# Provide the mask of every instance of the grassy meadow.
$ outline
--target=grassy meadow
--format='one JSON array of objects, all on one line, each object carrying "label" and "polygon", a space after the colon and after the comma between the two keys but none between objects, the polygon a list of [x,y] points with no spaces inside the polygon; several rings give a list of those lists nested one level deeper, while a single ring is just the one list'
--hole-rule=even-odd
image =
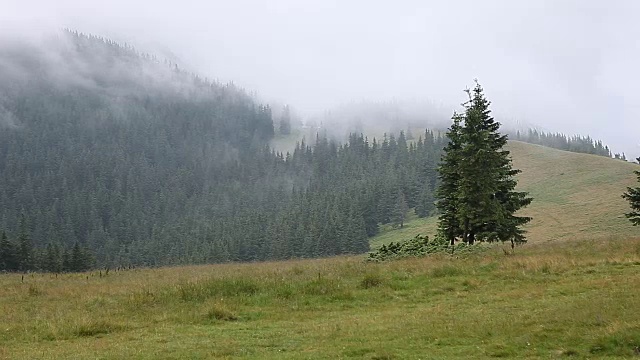
[{"label": "grassy meadow", "polygon": [[[620,215],[628,208],[619,195],[632,183],[634,165],[593,156],[569,153],[515,142],[510,144],[516,166],[524,171],[519,184],[537,199],[526,212],[536,219],[528,226],[530,242],[511,253],[506,245],[485,245],[478,252],[462,257],[442,255],[380,263],[364,262],[362,256],[249,264],[230,264],[103,272],[95,271],[83,274],[8,274],[0,275],[0,359],[328,359],[587,358],[640,358],[640,229],[634,228]],[[371,246],[433,232],[435,220],[412,219],[403,229],[385,228]]]},{"label": "grassy meadow", "polygon": [[370,264],[357,257],[251,264],[235,264],[121,271],[100,277],[98,273],[60,275],[38,274],[26,276],[23,284],[18,274],[0,276],[0,357],[28,359],[124,359],[231,358],[324,359],[347,358],[382,359],[423,359],[516,357],[547,358],[570,356],[577,358],[629,358],[640,351],[640,238],[635,239],[570,241],[522,246],[513,254],[506,253],[501,246],[491,246],[466,258],[436,257]]}]

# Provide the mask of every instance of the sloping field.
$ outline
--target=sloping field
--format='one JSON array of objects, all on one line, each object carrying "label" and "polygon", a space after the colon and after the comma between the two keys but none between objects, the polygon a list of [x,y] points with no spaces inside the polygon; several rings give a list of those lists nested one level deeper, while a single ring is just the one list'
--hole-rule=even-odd
[{"label": "sloping field", "polygon": [[620,197],[628,187],[637,184],[633,171],[640,169],[639,165],[593,155],[572,153],[519,142],[510,142],[509,148],[512,152],[515,167],[523,171],[519,178],[520,188],[534,196],[534,203],[521,213],[534,217],[528,228],[530,241],[541,241],[592,238],[623,237],[638,234],[638,227],[634,228],[628,220],[624,217],[624,213],[629,212],[629,203]]},{"label": "sloping field", "polygon": [[[623,215],[630,210],[629,205],[621,196],[629,186],[637,186],[636,177],[632,171],[640,169],[640,165],[593,155],[573,153],[515,141],[511,141],[508,146],[513,159],[514,167],[523,171],[519,176],[519,190],[529,192],[534,199],[533,203],[520,213],[533,218],[532,222],[526,226],[529,242],[540,242],[576,239],[622,238],[639,234],[640,229],[632,225]],[[373,248],[392,241],[399,241],[421,234],[434,235],[437,224],[436,219],[413,219],[402,229],[386,229],[371,241]]]}]

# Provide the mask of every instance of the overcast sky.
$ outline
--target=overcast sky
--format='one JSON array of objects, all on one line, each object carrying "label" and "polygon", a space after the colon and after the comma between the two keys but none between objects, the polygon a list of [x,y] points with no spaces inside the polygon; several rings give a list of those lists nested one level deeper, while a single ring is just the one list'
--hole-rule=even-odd
[{"label": "overcast sky", "polygon": [[479,1],[469,0],[451,1],[401,0],[390,1],[278,0],[175,1],[149,0],[0,0],[0,33],[39,32],[65,27],[108,37],[168,55],[173,52],[184,66],[208,77],[235,83],[259,93],[262,98],[289,103],[304,113],[311,114],[352,100],[426,99],[451,106],[451,113],[464,98],[463,90],[477,77],[485,88],[497,119],[511,119],[538,125],[547,130],[593,136],[632,156],[640,156],[640,20],[640,0],[587,1],[583,0]]}]

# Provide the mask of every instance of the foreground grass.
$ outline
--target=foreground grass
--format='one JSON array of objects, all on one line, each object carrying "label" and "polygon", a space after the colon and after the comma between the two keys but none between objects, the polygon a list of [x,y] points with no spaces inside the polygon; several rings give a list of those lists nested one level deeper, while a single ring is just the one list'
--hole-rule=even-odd
[{"label": "foreground grass", "polygon": [[28,275],[22,284],[21,275],[0,275],[0,358],[48,359],[197,358],[244,358],[313,359],[354,358],[377,359],[526,357],[530,358],[577,357],[632,357],[640,349],[640,240],[608,240],[525,245],[509,256],[498,246],[467,258],[433,257],[378,264],[363,262],[361,257],[269,263],[202,266],[113,272],[101,277],[96,273],[55,276],[47,274]]}]

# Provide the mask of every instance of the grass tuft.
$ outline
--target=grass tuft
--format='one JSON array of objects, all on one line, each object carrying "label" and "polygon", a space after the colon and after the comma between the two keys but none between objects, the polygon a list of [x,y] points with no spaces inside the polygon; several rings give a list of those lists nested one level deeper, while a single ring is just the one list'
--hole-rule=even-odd
[{"label": "grass tuft", "polygon": [[571,349],[563,351],[562,352],[561,354],[564,356],[571,357],[575,356],[579,356],[579,352],[576,350]]},{"label": "grass tuft", "polygon": [[78,325],[76,325],[72,332],[72,334],[78,337],[92,337],[112,333],[123,329],[123,327],[103,320],[96,321],[92,321]]},{"label": "grass tuft", "polygon": [[177,291],[181,300],[186,301],[203,301],[212,298],[251,296],[259,292],[260,288],[253,280],[245,278],[239,279],[218,279],[201,282],[194,282],[188,283],[178,286]]},{"label": "grass tuft", "polygon": [[44,292],[35,284],[30,284],[28,288],[28,295],[32,297],[36,297],[44,294]]},{"label": "grass tuft", "polygon": [[366,274],[364,278],[360,281],[360,287],[364,289],[368,289],[377,287],[383,284],[384,280],[382,276],[380,274],[374,273],[369,273],[371,274]]},{"label": "grass tuft", "polygon": [[228,321],[237,321],[238,317],[234,313],[230,311],[226,308],[220,305],[215,305],[207,312],[206,317],[211,320]]}]

